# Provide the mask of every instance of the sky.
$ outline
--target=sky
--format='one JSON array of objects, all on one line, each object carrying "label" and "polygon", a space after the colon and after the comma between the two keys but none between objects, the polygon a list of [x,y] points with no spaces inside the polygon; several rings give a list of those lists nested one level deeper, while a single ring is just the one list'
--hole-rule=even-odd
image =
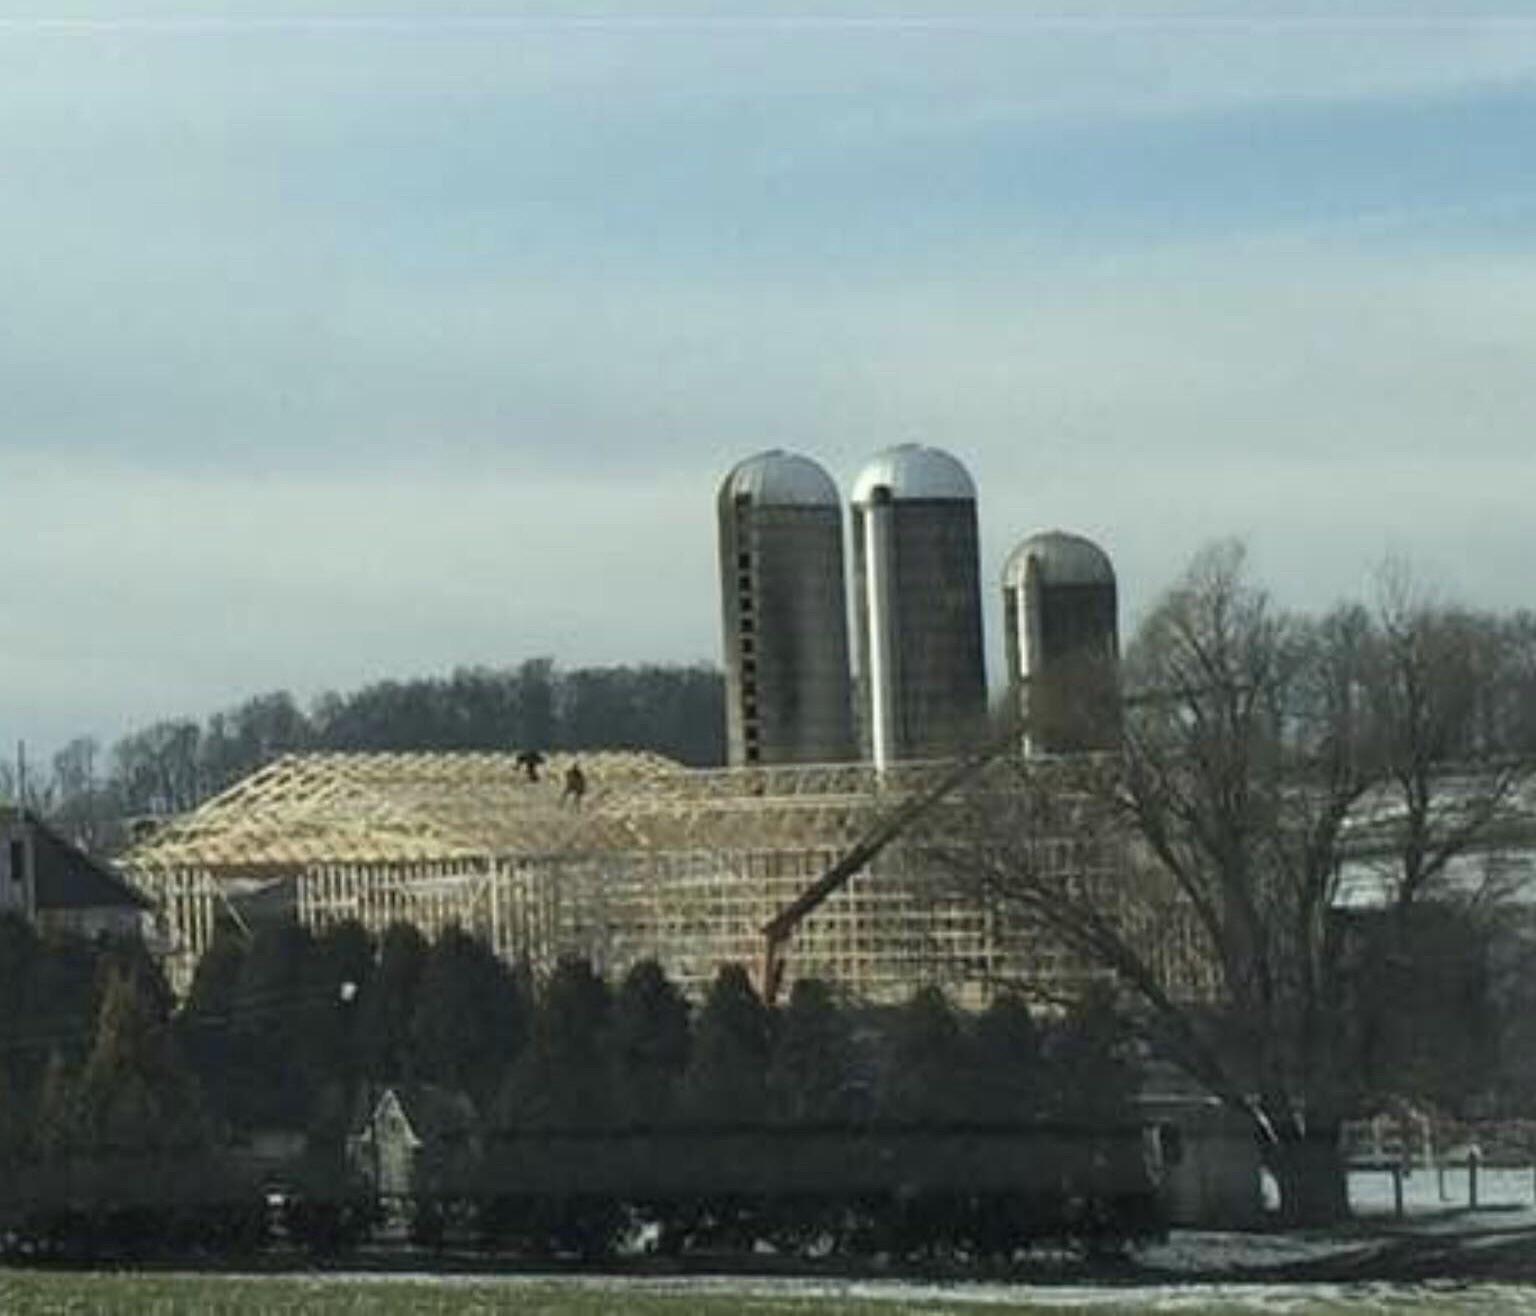
[{"label": "sky", "polygon": [[1530,608],[1536,483],[1536,0],[1303,4],[627,0],[622,4],[353,0],[0,2],[0,535],[0,741],[43,755],[76,734],[114,737],[168,715],[202,715],[275,688],[299,695],[548,654],[567,665],[719,658],[713,493],[732,463],[769,446],[813,455],[846,487],[872,452],[913,440],[951,450],[977,479],[987,598],[1009,547],[1029,532],[1058,527],[1093,536],[1115,559],[1125,630],[1209,539],[1244,537],[1256,576],[1286,605],[1316,609],[1366,592],[1383,559],[1403,560],[1432,589],[1483,608]]}]

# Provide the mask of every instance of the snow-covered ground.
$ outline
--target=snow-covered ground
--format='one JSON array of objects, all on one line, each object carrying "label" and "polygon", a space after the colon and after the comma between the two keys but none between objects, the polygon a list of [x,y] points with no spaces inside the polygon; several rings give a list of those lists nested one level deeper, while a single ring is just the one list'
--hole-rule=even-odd
[{"label": "snow-covered ground", "polygon": [[623,1311],[626,1295],[648,1294],[773,1304],[773,1310],[833,1314],[854,1304],[891,1304],[893,1315],[1002,1308],[1044,1311],[1242,1313],[1292,1313],[1307,1316],[1366,1312],[1410,1316],[1420,1313],[1462,1313],[1468,1316],[1529,1313],[1536,1316],[1536,1286],[1445,1283],[1390,1284],[1386,1283],[1177,1283],[1113,1285],[1073,1285],[726,1277],[587,1277],[377,1275],[339,1274],[302,1277],[320,1293],[341,1286],[365,1284],[431,1283],[436,1286],[473,1288],[477,1302],[489,1291],[504,1295],[508,1309],[534,1303],[553,1290],[587,1294],[611,1302],[613,1311]]},{"label": "snow-covered ground", "polygon": [[[1341,1234],[1174,1230],[1166,1241],[1143,1248],[1136,1254],[1140,1264],[1173,1275],[1216,1275],[1239,1272],[1250,1275],[1260,1271],[1377,1252],[1407,1231],[1417,1236],[1460,1240],[1460,1246],[1470,1249],[1505,1244],[1513,1234],[1529,1233],[1536,1250],[1536,1180],[1531,1169],[1481,1169],[1478,1178],[1478,1210],[1469,1210],[1469,1183],[1464,1167],[1443,1172],[1419,1169],[1403,1177],[1403,1222],[1397,1220],[1392,1174],[1385,1171],[1352,1170],[1348,1190],[1359,1228]],[[1267,1184],[1266,1195],[1274,1205],[1273,1184]]]},{"label": "snow-covered ground", "polygon": [[620,1282],[645,1284],[649,1291],[788,1301],[835,1313],[841,1304],[890,1302],[898,1311],[938,1311],[990,1307],[1041,1308],[1047,1311],[1076,1310],[1157,1312],[1290,1313],[1374,1312],[1411,1313],[1536,1313],[1536,1286],[1347,1284],[1169,1284],[1114,1286],[1074,1286],[886,1281],[692,1279]]},{"label": "snow-covered ground", "polygon": [[[1465,1166],[1452,1166],[1441,1170],[1417,1168],[1403,1176],[1404,1212],[1410,1216],[1464,1209],[1469,1205],[1470,1181]],[[1507,1169],[1483,1167],[1478,1173],[1478,1207],[1536,1214],[1536,1172],[1531,1168]],[[1356,1170],[1350,1174],[1350,1200],[1356,1214],[1367,1218],[1394,1213],[1393,1177],[1389,1171]]]},{"label": "snow-covered ground", "polygon": [[1135,1255],[1139,1264],[1165,1273],[1184,1275],[1214,1275],[1237,1271],[1247,1272],[1329,1259],[1376,1249],[1380,1244],[1375,1240],[1355,1237],[1339,1238],[1306,1235],[1192,1230],[1174,1230],[1165,1241],[1139,1249]]},{"label": "snow-covered ground", "polygon": [[1536,1249],[1536,1183],[1531,1170],[1482,1170],[1478,1189],[1483,1209],[1468,1211],[1465,1170],[1446,1172],[1444,1193],[1437,1172],[1418,1170],[1404,1179],[1405,1221],[1395,1220],[1392,1178],[1385,1172],[1355,1171],[1349,1184],[1356,1224],[1335,1233],[1175,1230],[1166,1241],[1139,1250],[1122,1283],[1027,1283],[773,1276],[523,1275],[404,1273],[311,1273],[285,1277],[313,1287],[316,1310],[339,1299],[346,1287],[427,1283],[437,1292],[459,1292],[466,1311],[564,1309],[550,1303],[550,1295],[580,1295],[601,1310],[623,1311],[644,1294],[730,1305],[737,1299],[744,1310],[827,1316],[852,1308],[887,1307],[892,1313],[1043,1312],[1234,1314],[1305,1316],[1379,1312],[1393,1316],[1536,1314],[1536,1285],[1448,1279],[1411,1282],[1296,1282],[1277,1275],[1308,1263],[1341,1262],[1349,1274],[1351,1257],[1366,1263],[1396,1246],[1425,1244],[1448,1256],[1451,1275],[1461,1254],[1470,1260],[1490,1247]]},{"label": "snow-covered ground", "polygon": [[[1377,1312],[1408,1313],[1536,1313],[1536,1287],[1366,1284],[1172,1284],[1121,1286],[1048,1286],[996,1284],[930,1284],[888,1281],[867,1281],[842,1284],[794,1281],[757,1282],[749,1285],[723,1280],[716,1293],[762,1298],[797,1299],[836,1311],[838,1303],[889,1302],[903,1310],[936,1310],[997,1307],[1039,1307],[1047,1311],[1076,1310],[1156,1312],[1289,1313]],[[690,1281],[684,1291],[698,1291]]]}]

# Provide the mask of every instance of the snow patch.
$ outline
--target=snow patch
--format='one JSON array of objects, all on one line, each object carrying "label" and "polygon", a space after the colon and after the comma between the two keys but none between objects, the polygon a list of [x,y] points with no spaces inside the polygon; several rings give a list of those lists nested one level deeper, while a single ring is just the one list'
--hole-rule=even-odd
[{"label": "snow patch", "polygon": [[1536,1286],[1458,1283],[1265,1283],[1261,1282],[1073,1285],[721,1277],[582,1277],[334,1273],[271,1278],[301,1278],[317,1290],[360,1284],[423,1284],[505,1291],[508,1301],[558,1289],[610,1296],[620,1311],[626,1294],[766,1301],[834,1312],[851,1302],[940,1311],[1010,1307],[1027,1311],[1037,1306],[1049,1311],[1250,1312],[1259,1314],[1388,1311],[1397,1314],[1456,1312],[1466,1316],[1536,1312]]},{"label": "snow patch", "polygon": [[1371,1240],[1286,1234],[1264,1234],[1182,1230],[1172,1232],[1167,1241],[1139,1249],[1136,1255],[1141,1264],[1163,1272],[1217,1274],[1225,1272],[1258,1270],[1318,1261],[1373,1250],[1377,1244]]}]

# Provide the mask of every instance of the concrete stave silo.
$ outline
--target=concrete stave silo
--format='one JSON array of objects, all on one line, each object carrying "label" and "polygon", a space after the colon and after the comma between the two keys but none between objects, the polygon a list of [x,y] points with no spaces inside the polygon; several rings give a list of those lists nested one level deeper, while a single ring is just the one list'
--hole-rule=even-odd
[{"label": "concrete stave silo", "polygon": [[1011,699],[1027,724],[1026,742],[1033,753],[1065,753],[1112,749],[1120,739],[1117,582],[1110,559],[1096,543],[1079,535],[1055,530],[1034,534],[1020,543],[1006,560],[1002,574],[1005,643]]},{"label": "concrete stave silo", "polygon": [[842,510],[836,485],[820,465],[802,456],[772,449],[742,461],[723,479],[717,501],[727,697],[727,755],[732,766],[845,761],[855,755],[848,646]]},{"label": "concrete stave silo", "polygon": [[973,747],[986,722],[986,693],[979,576],[979,552],[975,486],[962,465],[946,452],[915,443],[881,451],[862,468],[852,488],[856,649],[861,733],[864,751],[878,768],[896,761],[949,755]]}]

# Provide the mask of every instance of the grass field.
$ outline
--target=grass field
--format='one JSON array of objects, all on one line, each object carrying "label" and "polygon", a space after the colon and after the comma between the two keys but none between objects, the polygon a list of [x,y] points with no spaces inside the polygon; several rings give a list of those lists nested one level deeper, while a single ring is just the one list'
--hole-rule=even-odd
[{"label": "grass field", "polygon": [[1503,1286],[1265,1285],[1094,1287],[1051,1290],[1001,1285],[938,1285],[875,1281],[841,1284],[825,1281],[556,1279],[143,1275],[0,1271],[0,1311],[7,1316],[93,1316],[97,1313],[131,1313],[144,1316],[238,1316],[272,1313],[335,1313],[350,1316],[389,1316],[517,1312],[537,1316],[594,1316],[621,1313],[637,1316],[810,1316],[905,1316],[910,1313],[969,1313],[973,1316],[1081,1316],[1085,1313],[1174,1312],[1189,1316],[1284,1312],[1291,1316],[1351,1312],[1468,1314],[1536,1312],[1536,1288]]}]

